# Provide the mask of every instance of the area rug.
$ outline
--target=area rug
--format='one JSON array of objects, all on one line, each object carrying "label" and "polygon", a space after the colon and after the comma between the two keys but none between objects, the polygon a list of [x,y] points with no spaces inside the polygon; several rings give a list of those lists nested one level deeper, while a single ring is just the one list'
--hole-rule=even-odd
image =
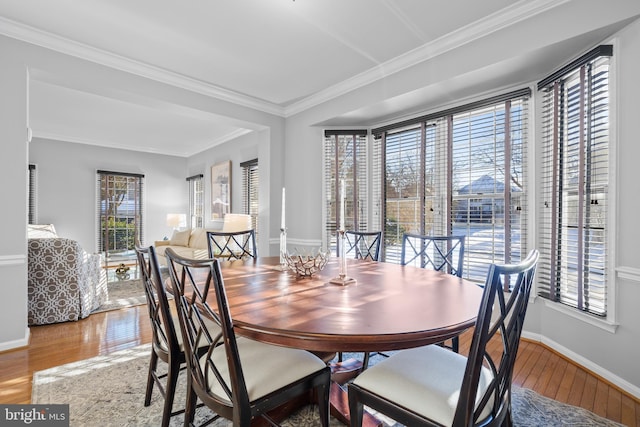
[{"label": "area rug", "polygon": [[[161,421],[162,401],[156,389],[150,407],[143,407],[150,348],[147,344],[114,353],[60,366],[35,373],[33,381],[32,404],[70,404],[70,426],[137,426],[159,426]],[[513,410],[514,424],[519,427],[562,426],[598,426],[611,427],[620,425],[580,408],[568,405],[543,397],[528,389],[513,388]],[[283,426],[298,427],[319,425],[316,407],[308,404],[283,422]],[[181,373],[174,408],[175,410],[184,404],[186,376]],[[197,414],[198,424],[212,415],[208,409],[200,408]],[[170,426],[183,426],[183,415],[172,417]],[[211,425],[218,427],[225,427],[233,425],[227,420],[220,419]],[[385,426],[401,427],[393,421],[381,418]],[[331,418],[331,427],[343,426],[337,419]]]},{"label": "area rug", "polygon": [[92,314],[107,311],[119,309],[144,304],[146,304],[146,298],[142,281],[138,279],[131,280],[113,281],[107,283],[108,293],[108,300],[92,312]]}]

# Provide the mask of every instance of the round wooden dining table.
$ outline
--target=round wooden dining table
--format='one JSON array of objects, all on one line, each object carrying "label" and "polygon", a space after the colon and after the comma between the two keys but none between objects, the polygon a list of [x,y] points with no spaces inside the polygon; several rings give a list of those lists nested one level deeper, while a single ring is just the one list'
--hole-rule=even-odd
[{"label": "round wooden dining table", "polygon": [[[299,277],[291,272],[278,270],[279,256],[246,261],[221,261],[221,269],[231,313],[237,333],[263,342],[284,346],[322,352],[333,351],[350,352],[395,350],[437,343],[455,336],[474,325],[482,296],[482,288],[472,282],[447,274],[427,269],[373,261],[347,260],[347,275],[356,281],[344,286],[330,283],[340,273],[339,258],[331,258],[324,269],[310,277]],[[215,308],[215,299],[208,302]]]}]

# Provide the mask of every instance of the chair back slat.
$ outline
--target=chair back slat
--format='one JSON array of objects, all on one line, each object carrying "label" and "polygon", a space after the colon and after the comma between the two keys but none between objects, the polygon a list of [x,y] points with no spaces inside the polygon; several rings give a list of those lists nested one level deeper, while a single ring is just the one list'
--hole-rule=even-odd
[{"label": "chair back slat", "polygon": [[135,246],[135,247],[141,279],[143,283],[152,330],[153,338],[153,344],[156,350],[166,355],[171,354],[175,355],[180,353],[180,345],[178,339],[177,325],[175,325],[171,312],[164,282],[160,270],[154,246],[146,247]]},{"label": "chair back slat", "polygon": [[345,254],[348,256],[352,256],[356,259],[378,261],[380,253],[382,238],[382,231],[376,231],[368,232],[348,230],[345,233]]},{"label": "chair back slat", "polygon": [[414,265],[439,271],[443,271],[462,278],[464,264],[465,236],[462,235],[458,236],[453,235],[449,236],[430,236],[408,233],[404,233],[402,238],[401,265]]},{"label": "chair back slat", "polygon": [[[165,253],[171,279],[183,340],[188,369],[194,383],[193,388],[199,398],[208,406],[215,409],[216,413],[228,419],[234,419],[234,407],[248,409],[249,399],[238,351],[237,342],[229,309],[218,259],[214,258],[199,260],[181,257],[170,248]],[[212,334],[208,325],[208,320],[214,321],[221,328]],[[213,382],[224,392],[224,396],[217,395],[211,391]],[[214,351],[225,351],[226,357],[214,357]],[[217,306],[213,307],[208,302],[214,295]],[[229,373],[226,381],[223,372]],[[203,360],[202,352],[207,356]]]},{"label": "chair back slat", "polygon": [[[453,425],[475,425],[482,422],[480,416],[488,405],[492,404],[491,415],[494,419],[491,425],[500,425],[509,413],[513,367],[517,353],[531,289],[539,255],[538,250],[532,250],[524,261],[518,264],[504,265],[491,265],[487,276],[480,308],[473,336]],[[483,366],[489,368],[493,374],[493,378],[478,404],[475,403],[479,380]],[[488,343],[494,340],[500,340],[502,351],[500,355],[492,357],[487,350]],[[509,283],[509,292],[504,291],[504,283]]]},{"label": "chair back slat", "polygon": [[248,230],[228,232],[222,231],[207,231],[207,237],[209,256],[211,258],[222,258],[230,260],[237,260],[251,258],[255,259],[258,255],[255,236],[255,230],[250,229]]}]

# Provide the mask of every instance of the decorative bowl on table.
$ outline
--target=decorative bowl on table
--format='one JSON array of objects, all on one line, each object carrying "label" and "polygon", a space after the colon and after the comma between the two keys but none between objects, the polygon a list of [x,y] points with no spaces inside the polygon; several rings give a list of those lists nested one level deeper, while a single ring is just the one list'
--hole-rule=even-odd
[{"label": "decorative bowl on table", "polygon": [[292,254],[286,253],[284,256],[287,267],[290,271],[302,277],[309,277],[323,269],[328,261],[330,255],[329,251],[318,250],[316,254],[298,254],[296,253]]}]

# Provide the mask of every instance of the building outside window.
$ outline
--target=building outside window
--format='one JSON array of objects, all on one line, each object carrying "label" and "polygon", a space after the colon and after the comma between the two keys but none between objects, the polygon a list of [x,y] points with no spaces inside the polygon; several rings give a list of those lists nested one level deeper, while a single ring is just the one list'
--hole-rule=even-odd
[{"label": "building outside window", "polygon": [[526,254],[526,196],[528,113],[529,89],[523,89],[453,109],[373,130],[374,136],[382,141],[384,164],[383,187],[383,214],[385,238],[384,259],[388,262],[400,262],[402,235],[408,233],[427,235],[466,235],[464,277],[483,282],[490,263],[518,263]]}]

